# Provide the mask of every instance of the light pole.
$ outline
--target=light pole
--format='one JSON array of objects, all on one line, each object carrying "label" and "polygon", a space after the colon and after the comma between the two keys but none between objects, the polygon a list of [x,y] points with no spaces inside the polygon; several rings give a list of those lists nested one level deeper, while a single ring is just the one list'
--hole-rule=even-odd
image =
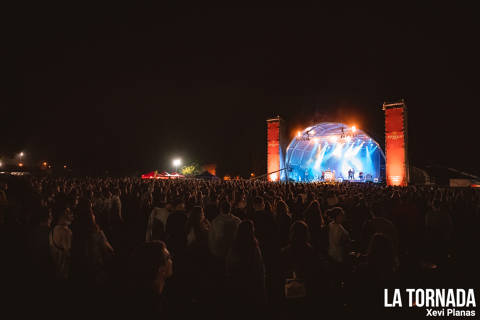
[{"label": "light pole", "polygon": [[178,158],[173,160],[173,165],[175,168],[175,172],[178,173],[177,170],[178,172],[178,167],[180,166],[182,161],[180,161],[182,160]]},{"label": "light pole", "polygon": [[23,165],[23,159],[24,153],[23,151],[19,153],[19,156],[20,160],[18,165],[20,166],[18,167],[23,167],[24,163]]}]

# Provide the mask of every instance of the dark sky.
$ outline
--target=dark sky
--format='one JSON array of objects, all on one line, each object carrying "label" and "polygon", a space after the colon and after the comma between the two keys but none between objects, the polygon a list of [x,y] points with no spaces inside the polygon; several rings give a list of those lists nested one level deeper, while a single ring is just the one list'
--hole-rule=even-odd
[{"label": "dark sky", "polygon": [[179,156],[188,161],[217,163],[219,171],[246,175],[253,170],[260,174],[266,170],[266,118],[279,114],[287,121],[290,132],[317,121],[330,120],[353,123],[370,133],[383,145],[384,118],[381,106],[384,101],[405,98],[409,109],[410,156],[414,165],[441,164],[477,172],[478,122],[475,112],[478,108],[478,19],[473,8],[426,4],[415,7],[376,7],[246,8],[198,8],[115,4],[107,6],[46,5],[42,4],[3,8],[1,57],[4,81],[1,103],[0,150],[4,153],[25,150],[32,161],[45,159],[56,164],[66,163],[83,172],[108,169],[112,172],[131,172],[156,169],[169,170],[172,157]]}]

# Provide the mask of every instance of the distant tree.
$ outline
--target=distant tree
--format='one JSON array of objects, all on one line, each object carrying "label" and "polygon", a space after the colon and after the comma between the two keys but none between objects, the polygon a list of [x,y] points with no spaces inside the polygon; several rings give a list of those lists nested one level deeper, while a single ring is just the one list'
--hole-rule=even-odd
[{"label": "distant tree", "polygon": [[201,174],[201,167],[198,163],[194,162],[184,166],[180,169],[180,173],[186,176]]}]

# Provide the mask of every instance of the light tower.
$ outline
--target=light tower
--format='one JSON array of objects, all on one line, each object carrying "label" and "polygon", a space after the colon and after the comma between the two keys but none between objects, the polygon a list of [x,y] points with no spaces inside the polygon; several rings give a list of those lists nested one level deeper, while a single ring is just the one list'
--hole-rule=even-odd
[{"label": "light tower", "polygon": [[393,103],[384,103],[382,108],[385,113],[385,140],[386,162],[386,181],[388,186],[407,186],[409,182],[408,140],[407,111],[407,107],[403,99]]},{"label": "light tower", "polygon": [[181,164],[182,160],[181,162],[181,159],[178,158],[173,160],[173,165],[175,168],[175,172],[178,173],[178,168]]},{"label": "light tower", "polygon": [[283,120],[278,116],[273,118],[265,120],[267,121],[267,167],[268,181],[278,181],[282,178],[284,166],[285,142],[285,138]]}]

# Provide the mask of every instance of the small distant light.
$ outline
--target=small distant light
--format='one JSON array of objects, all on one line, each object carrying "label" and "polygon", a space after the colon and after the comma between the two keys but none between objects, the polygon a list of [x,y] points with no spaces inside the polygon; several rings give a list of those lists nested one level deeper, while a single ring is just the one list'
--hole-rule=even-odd
[{"label": "small distant light", "polygon": [[67,167],[67,165],[64,165],[63,168],[66,169]]},{"label": "small distant light", "polygon": [[24,156],[24,152],[20,152],[19,156],[20,154],[20,157],[22,157]]},{"label": "small distant light", "polygon": [[301,132],[299,130],[297,133],[297,137],[300,137],[301,136]]},{"label": "small distant light", "polygon": [[46,167],[47,166],[47,162],[43,162],[42,165]]},{"label": "small distant light", "polygon": [[249,175],[252,177],[256,176],[255,175],[253,172]]},{"label": "small distant light", "polygon": [[356,132],[356,126],[352,126],[351,128],[352,132]]},{"label": "small distant light", "polygon": [[24,164],[20,162],[18,165],[19,167],[23,167],[24,165]]}]

